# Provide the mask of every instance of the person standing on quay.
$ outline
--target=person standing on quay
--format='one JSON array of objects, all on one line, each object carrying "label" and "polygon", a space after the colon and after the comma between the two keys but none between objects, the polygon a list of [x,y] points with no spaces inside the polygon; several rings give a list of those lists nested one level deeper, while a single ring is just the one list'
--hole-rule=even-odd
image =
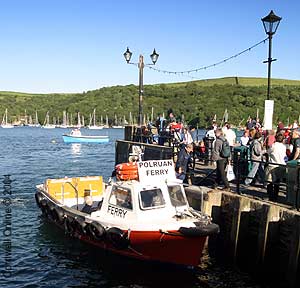
[{"label": "person standing on quay", "polygon": [[222,129],[218,128],[215,131],[216,140],[215,140],[212,153],[212,160],[216,161],[217,169],[216,167],[217,178],[216,180],[217,184],[221,184],[222,181],[224,185],[224,190],[229,191],[230,191],[230,188],[228,180],[225,172],[225,168],[229,159],[221,156],[222,147],[224,141],[227,141],[223,135]]},{"label": "person standing on quay", "polygon": [[181,140],[182,140],[181,142],[185,144],[189,144],[193,143],[193,139],[191,134],[188,128],[189,127],[185,127],[184,126],[183,131],[181,134]]},{"label": "person standing on quay", "polygon": [[239,143],[240,143],[241,146],[248,146],[249,140],[250,139],[249,136],[249,132],[248,130],[244,130],[243,135],[240,139]]},{"label": "person standing on quay", "polygon": [[292,132],[292,141],[293,149],[289,157],[289,160],[296,160],[300,159],[300,131],[296,129],[295,128]]},{"label": "person standing on quay", "polygon": [[236,134],[229,123],[227,123],[226,126],[227,129],[225,131],[224,136],[227,140],[229,143],[231,151],[231,155],[233,152],[233,151],[236,141]]},{"label": "person standing on quay", "polygon": [[269,200],[277,200],[279,189],[280,182],[286,175],[286,170],[284,166],[280,166],[276,164],[286,165],[286,147],[284,143],[283,144],[284,137],[282,133],[278,133],[276,136],[276,142],[268,149],[269,159],[269,164],[265,170],[265,181],[268,181],[267,187],[267,191],[269,195]]},{"label": "person standing on quay", "polygon": [[261,163],[263,154],[264,154],[263,146],[261,142],[262,136],[261,132],[257,131],[254,136],[254,139],[251,141],[250,146],[251,159],[252,163],[252,168],[248,174],[246,179],[245,180],[245,185],[249,185],[254,179],[258,171],[258,173],[259,177],[262,183],[264,182],[264,171]]},{"label": "person standing on quay", "polygon": [[179,152],[176,164],[176,178],[181,180],[187,183],[187,179],[186,178],[188,170],[188,166],[191,161],[191,154],[189,153],[193,152],[193,144],[188,144],[184,146]]}]

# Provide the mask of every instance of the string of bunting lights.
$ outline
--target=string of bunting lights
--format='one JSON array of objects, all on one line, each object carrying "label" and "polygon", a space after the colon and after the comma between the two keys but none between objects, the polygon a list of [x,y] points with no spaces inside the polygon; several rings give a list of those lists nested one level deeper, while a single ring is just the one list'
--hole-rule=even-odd
[{"label": "string of bunting lights", "polygon": [[[249,51],[263,43],[265,43],[268,38],[264,38],[266,39],[262,40],[259,42],[246,49],[245,49],[238,53],[224,59],[218,62],[205,66],[204,66],[194,69],[182,71],[171,71],[158,69],[152,66],[148,66],[146,65],[144,66],[155,71],[167,74],[181,75],[193,73],[208,69],[220,65],[237,57]],[[197,79],[197,78],[190,75],[184,75],[190,78]]]}]

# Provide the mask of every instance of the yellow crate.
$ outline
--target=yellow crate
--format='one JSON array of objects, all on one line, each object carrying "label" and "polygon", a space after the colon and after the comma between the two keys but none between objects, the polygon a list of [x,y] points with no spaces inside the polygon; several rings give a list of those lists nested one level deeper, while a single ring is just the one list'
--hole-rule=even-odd
[{"label": "yellow crate", "polygon": [[103,181],[102,176],[89,176],[85,177],[73,178],[76,187],[79,193],[79,197],[83,197],[89,195],[93,197],[94,196],[101,196],[103,193]]},{"label": "yellow crate", "polygon": [[[73,180],[74,179],[70,178],[65,177],[67,178],[55,179],[47,179],[45,184],[48,192],[51,196],[57,199],[62,199],[63,192],[64,190],[64,197],[67,198],[73,198],[75,193],[74,188],[71,186],[74,185]],[[68,184],[71,183],[72,185]]]}]

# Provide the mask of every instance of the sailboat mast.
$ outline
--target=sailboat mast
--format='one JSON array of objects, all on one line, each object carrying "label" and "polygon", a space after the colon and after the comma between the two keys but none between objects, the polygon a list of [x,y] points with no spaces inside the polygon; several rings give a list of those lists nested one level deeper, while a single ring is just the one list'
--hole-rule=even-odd
[{"label": "sailboat mast", "polygon": [[154,109],[152,106],[151,113],[151,118],[150,122],[153,123],[154,115]]},{"label": "sailboat mast", "polygon": [[78,112],[77,117],[77,122],[78,120],[77,125],[79,127],[81,127],[81,123],[80,112]]},{"label": "sailboat mast", "polygon": [[39,124],[38,123],[38,115],[36,110],[35,115],[35,125]]}]

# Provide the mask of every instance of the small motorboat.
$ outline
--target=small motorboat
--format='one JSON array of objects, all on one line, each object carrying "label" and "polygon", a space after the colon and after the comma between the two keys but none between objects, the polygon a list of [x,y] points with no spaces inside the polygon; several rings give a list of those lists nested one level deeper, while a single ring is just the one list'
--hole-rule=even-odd
[{"label": "small motorboat", "polygon": [[109,141],[109,137],[107,136],[98,136],[85,135],[87,136],[82,135],[79,129],[73,129],[70,134],[64,134],[63,137],[63,141],[66,143],[108,143]]},{"label": "small motorboat", "polygon": [[183,186],[175,177],[173,160],[152,160],[132,163],[120,164],[116,166],[116,180],[104,185],[101,176],[75,178],[47,179],[44,184],[38,185],[35,196],[37,204],[46,218],[60,227],[68,234],[92,245],[97,249],[105,249],[117,254],[142,260],[158,262],[183,266],[194,267],[199,264],[207,237],[219,232],[219,226],[213,223],[210,217],[189,207]]}]

